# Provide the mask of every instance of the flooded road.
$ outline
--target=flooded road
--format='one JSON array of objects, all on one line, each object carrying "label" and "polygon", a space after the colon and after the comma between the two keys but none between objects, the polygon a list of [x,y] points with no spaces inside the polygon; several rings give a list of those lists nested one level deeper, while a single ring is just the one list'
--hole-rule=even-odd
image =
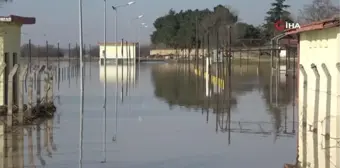
[{"label": "flooded road", "polygon": [[[296,145],[295,130],[297,126],[296,110],[294,106],[296,87],[291,75],[281,77],[276,94],[270,92],[270,87],[276,85],[271,80],[270,66],[264,63],[259,68],[257,64],[241,65],[234,65],[232,74],[231,101],[230,112],[226,112],[225,98],[217,99],[222,96],[206,96],[203,79],[180,65],[161,63],[145,63],[136,68],[124,67],[117,74],[115,67],[108,66],[107,73],[107,99],[106,136],[104,136],[104,128],[103,87],[104,83],[103,68],[96,62],[86,64],[85,91],[85,101],[82,168],[104,167],[131,168],[195,168],[250,167],[260,168],[265,167],[281,167],[286,163],[294,163],[296,159]],[[28,167],[68,168],[77,167],[79,163],[80,121],[79,115],[80,99],[79,79],[73,69],[70,74],[67,63],[62,63],[60,74],[54,88],[58,113],[52,120],[43,121],[41,125],[24,128],[18,128],[18,133],[13,134],[13,143],[4,143],[0,148],[6,149],[12,147],[15,154],[12,161],[6,157],[0,158],[0,162],[8,164],[3,167],[21,167],[23,164]],[[115,102],[117,75],[118,74],[119,89],[118,114],[115,113]],[[20,138],[24,138],[23,150],[20,154]],[[211,91],[217,95],[225,94]]]}]

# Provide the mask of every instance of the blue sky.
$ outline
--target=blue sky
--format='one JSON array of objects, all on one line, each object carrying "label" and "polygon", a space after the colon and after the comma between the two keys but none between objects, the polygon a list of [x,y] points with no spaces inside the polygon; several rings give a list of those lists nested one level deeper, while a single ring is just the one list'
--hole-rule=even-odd
[{"label": "blue sky", "polygon": [[[118,16],[118,39],[124,38],[131,41],[136,39],[136,27],[143,22],[151,26],[148,28],[142,28],[140,34],[141,40],[144,44],[149,41],[149,36],[153,29],[152,23],[156,18],[165,14],[172,8],[176,11],[190,9],[197,9],[211,8],[219,4],[230,6],[237,10],[242,21],[254,24],[260,24],[263,20],[266,12],[270,7],[270,3],[274,0],[136,0],[136,3],[128,7],[120,9]],[[78,40],[78,0],[14,0],[14,3],[4,4],[0,10],[0,16],[6,16],[12,14],[16,15],[36,17],[37,21],[36,25],[25,25],[22,30],[25,34],[21,37],[25,43],[30,37],[34,43],[42,44],[47,40],[51,43],[55,43],[60,42],[61,45],[65,46],[70,42],[75,44]],[[83,0],[84,40],[85,44],[95,44],[99,41],[103,41],[103,25],[104,21],[103,16],[104,4],[104,0]],[[114,41],[114,13],[111,6],[114,5],[126,4],[130,0],[107,0],[107,41]],[[303,5],[311,2],[311,0],[286,0],[291,7],[291,12],[296,15],[298,11]],[[145,16],[140,20],[138,20],[131,24],[131,20],[141,14]],[[339,0],[332,0],[335,2]]]}]

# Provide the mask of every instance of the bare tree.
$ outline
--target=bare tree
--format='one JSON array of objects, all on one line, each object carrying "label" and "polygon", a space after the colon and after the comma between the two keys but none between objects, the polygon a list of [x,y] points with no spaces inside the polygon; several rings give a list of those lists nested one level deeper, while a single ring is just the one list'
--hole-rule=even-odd
[{"label": "bare tree", "polygon": [[[210,41],[210,45],[216,47],[220,47],[226,45],[227,35],[228,37],[228,32],[227,28],[229,25],[233,25],[238,22],[238,18],[237,11],[233,10],[230,6],[228,6],[219,5],[214,8],[214,10],[201,21],[201,28],[200,30],[202,34],[209,32]],[[217,43],[217,38],[218,38],[218,42]],[[216,44],[219,43],[219,46]]]},{"label": "bare tree", "polygon": [[312,0],[314,1],[310,4],[306,4],[299,12],[300,14],[298,18],[299,22],[304,23],[308,23],[330,18],[334,17],[334,15],[339,15],[340,11],[339,4],[334,4],[330,1],[332,0]]}]

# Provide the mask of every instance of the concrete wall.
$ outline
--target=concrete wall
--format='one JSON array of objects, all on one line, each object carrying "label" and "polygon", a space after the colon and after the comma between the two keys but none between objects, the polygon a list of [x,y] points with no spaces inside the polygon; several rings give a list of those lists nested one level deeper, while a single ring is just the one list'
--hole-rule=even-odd
[{"label": "concrete wall", "polygon": [[[7,23],[0,23],[0,61],[1,63],[5,61],[4,57],[6,52],[7,53],[9,54],[9,61],[6,66],[7,70],[11,70],[13,66],[13,53],[17,53],[17,59],[19,62],[20,52],[21,31],[21,26],[15,24]],[[4,98],[5,94],[4,89],[4,83],[5,78],[4,74],[0,74],[0,105],[4,105]]]},{"label": "concrete wall", "polygon": [[[299,149],[299,160],[302,166],[312,167],[335,168],[340,168],[340,147],[336,139],[340,139],[340,103],[339,99],[340,89],[340,78],[339,71],[336,67],[336,63],[340,62],[340,52],[339,48],[340,44],[340,40],[339,27],[301,33],[300,38],[300,66],[304,68],[306,76],[304,75],[303,70],[300,70],[299,79]],[[316,69],[320,76],[320,81],[317,77],[311,67],[314,63],[316,65]],[[328,78],[322,65],[326,67],[330,73],[331,79]],[[328,134],[331,139],[326,139]],[[319,87],[317,86],[318,80],[319,82]],[[304,84],[305,79],[308,81]]]},{"label": "concrete wall", "polygon": [[[131,59],[135,59],[137,54],[137,46],[132,44],[128,45],[129,46],[124,45],[123,47],[119,44],[115,45],[107,45],[106,50],[106,55],[107,59],[116,59],[116,53],[117,51],[118,59],[126,59],[130,58]],[[104,46],[102,45],[100,45],[100,58],[104,58],[103,56]],[[128,53],[130,53],[130,56],[128,56]],[[123,52],[122,54],[122,50],[123,48]]]}]

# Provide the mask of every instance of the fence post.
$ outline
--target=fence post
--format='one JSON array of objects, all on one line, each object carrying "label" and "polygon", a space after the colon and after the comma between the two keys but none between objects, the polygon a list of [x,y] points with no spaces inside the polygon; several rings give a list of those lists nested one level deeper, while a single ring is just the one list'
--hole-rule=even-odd
[{"label": "fence post", "polygon": [[[1,85],[2,88],[5,88],[5,84],[6,82],[4,76],[1,75],[7,75],[5,74],[4,73],[4,72],[6,68],[6,63],[2,62],[4,63],[1,63],[0,68],[0,76],[2,76],[3,77],[1,81],[2,82]],[[2,100],[2,102],[0,102],[1,105],[5,105],[6,101],[4,100],[6,100],[5,96]],[[1,94],[4,95],[6,94]]]},{"label": "fence post", "polygon": [[43,81],[44,83],[44,98],[43,98],[45,101],[46,104],[48,101],[48,97],[49,83],[49,76],[50,78],[49,73],[50,70],[46,69],[48,70],[44,71],[44,75],[45,73]]},{"label": "fence post", "polygon": [[46,63],[47,69],[49,66],[49,45],[47,39],[46,41]]},{"label": "fence post", "polygon": [[332,78],[330,73],[326,65],[326,64],[323,63],[321,66],[327,78],[327,89],[326,106],[326,118],[327,118],[325,123],[326,123],[325,129],[326,137],[330,135],[330,130],[331,128],[330,123],[331,109],[331,98],[332,90],[331,92],[332,82]]},{"label": "fence post", "polygon": [[[37,90],[36,99],[37,97],[36,102],[37,100],[36,105],[39,106],[41,102],[41,73],[44,71],[45,67],[44,65],[40,67],[37,74]],[[39,112],[39,107],[38,110],[37,112]]]},{"label": "fence post", "polygon": [[32,50],[31,39],[29,39],[29,45],[28,43],[29,51],[29,70],[31,73],[32,69]]},{"label": "fence post", "polygon": [[45,71],[46,77],[44,81],[45,83],[44,89],[45,93],[45,102],[49,103],[53,102],[53,71],[49,70],[47,71]]},{"label": "fence post", "polygon": [[49,86],[49,90],[48,97],[49,103],[52,103],[53,101],[53,86],[54,82],[53,73],[54,72],[50,71],[50,77],[48,78]]},{"label": "fence post", "polygon": [[28,94],[27,92],[28,96],[28,114],[26,115],[30,116],[32,115],[33,101],[33,84],[34,78],[36,71],[35,69],[34,71],[32,71],[29,75],[28,80],[29,78],[28,87]]},{"label": "fence post", "polygon": [[314,73],[315,77],[315,93],[314,110],[314,119],[312,127],[313,127],[312,131],[316,133],[318,131],[319,111],[319,103],[320,87],[320,75],[316,65],[312,63],[311,66],[312,69]]},{"label": "fence post", "polygon": [[303,127],[306,127],[307,125],[307,101],[308,103],[307,98],[308,98],[307,95],[308,89],[307,91],[308,87],[308,77],[305,69],[303,65],[301,63],[300,65],[300,70],[303,76],[303,98],[302,96],[303,103],[302,107],[303,107],[302,123]]},{"label": "fence post", "polygon": [[[36,90],[37,89],[37,73],[32,74],[35,76],[33,76],[34,78],[33,78],[33,82],[35,82],[33,83],[34,84],[34,89]],[[40,66],[40,64],[39,65],[37,65],[37,67],[35,67],[34,71],[37,71],[37,69],[39,69]],[[38,68],[36,69],[36,68]]]},{"label": "fence post", "polygon": [[24,106],[23,108],[24,102],[23,104],[24,95],[24,91],[23,86],[24,88],[24,83],[27,73],[28,69],[28,65],[25,65],[20,71],[19,81],[19,85],[18,89],[19,89],[18,93],[19,93],[18,103],[18,107],[19,113],[18,111],[19,117],[19,123],[22,124],[23,124],[23,114]]},{"label": "fence post", "polygon": [[13,84],[14,77],[16,73],[18,68],[18,64],[15,64],[11,71],[10,72],[8,76],[8,91],[7,89],[8,95],[8,105],[7,103],[8,108],[7,111],[8,109],[7,116],[7,124],[9,128],[11,128],[13,123],[12,121],[13,117],[13,87],[14,89]]}]

